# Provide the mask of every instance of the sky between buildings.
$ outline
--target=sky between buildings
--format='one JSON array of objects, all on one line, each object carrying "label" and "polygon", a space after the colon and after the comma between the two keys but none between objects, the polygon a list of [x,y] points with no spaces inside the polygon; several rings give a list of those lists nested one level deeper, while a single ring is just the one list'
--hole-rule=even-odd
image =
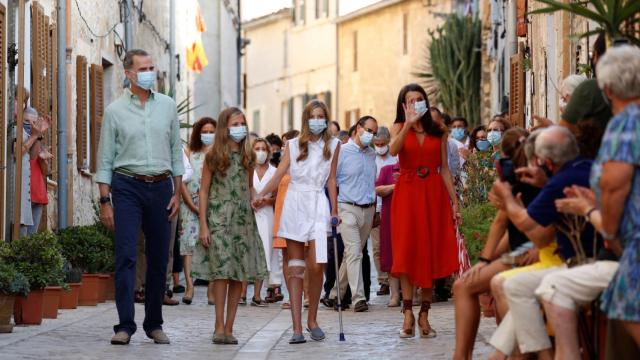
[{"label": "sky between buildings", "polygon": [[[271,13],[283,8],[292,6],[292,0],[242,0],[241,8],[242,6],[241,12],[242,20],[245,21]],[[381,0],[339,0],[339,15],[343,15],[379,1]],[[307,0],[308,4],[315,0]]]}]

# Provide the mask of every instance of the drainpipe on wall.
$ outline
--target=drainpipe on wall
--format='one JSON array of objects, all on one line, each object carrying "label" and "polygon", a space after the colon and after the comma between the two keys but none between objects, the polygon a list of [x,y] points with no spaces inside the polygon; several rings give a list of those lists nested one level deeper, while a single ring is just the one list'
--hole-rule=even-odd
[{"label": "drainpipe on wall", "polygon": [[236,78],[237,90],[237,104],[239,108],[243,105],[241,102],[241,67],[242,45],[242,31],[241,8],[241,1],[237,0],[237,11],[238,9],[237,16],[238,21],[237,34],[237,65],[236,74],[237,80]]},{"label": "drainpipe on wall", "polygon": [[[23,172],[22,165],[22,159],[23,153],[22,149],[23,141],[23,119],[24,111],[18,111],[17,120],[15,127],[16,140],[15,145],[15,163],[14,196],[13,209],[12,240],[18,240],[20,235],[21,211],[21,206],[22,176]],[[17,80],[18,92],[16,101],[20,104],[24,104],[24,90],[25,64],[26,60],[25,55],[25,48],[26,44],[25,33],[25,23],[26,19],[25,10],[25,0],[18,0],[18,17],[19,21],[18,30],[18,78]]]},{"label": "drainpipe on wall", "polygon": [[132,0],[125,0],[126,7],[125,28],[125,46],[127,51],[134,48],[133,33],[132,25],[133,21],[133,11]]},{"label": "drainpipe on wall", "polygon": [[57,28],[56,26],[58,40],[57,45],[57,91],[58,99],[64,99],[58,102],[57,112],[58,126],[58,153],[58,230],[63,229],[67,227],[67,180],[68,175],[67,138],[67,88],[66,84],[67,60],[67,34],[66,30],[67,24],[67,6],[66,1],[57,1],[57,7],[56,16]]},{"label": "drainpipe on wall", "polygon": [[335,87],[336,85],[335,92],[335,115],[334,120],[338,121],[338,123],[341,123],[339,116],[340,116],[339,111],[340,98],[339,77],[339,70],[340,72],[339,61],[340,57],[339,56],[339,26],[338,22],[339,14],[339,5],[340,1],[338,0],[336,1],[335,22],[335,28],[336,36],[335,34],[336,57],[336,72]]},{"label": "drainpipe on wall", "polygon": [[[15,126],[12,125],[15,120],[13,111],[15,100],[15,63],[12,62],[16,54],[8,50],[8,86],[6,120],[7,127],[6,158],[6,179],[5,183],[6,189],[5,217],[4,222],[4,234],[0,234],[5,241],[10,241],[11,237],[11,226],[13,219],[13,204],[15,196],[14,185],[14,168],[11,161],[14,157],[12,142],[15,137]],[[15,0],[9,0],[7,10],[8,35],[7,37],[9,45],[15,45],[16,31],[17,22],[16,21],[16,7],[17,5]],[[16,50],[14,46],[13,50]]]},{"label": "drainpipe on wall", "polygon": [[176,37],[176,13],[175,0],[170,0],[170,38],[169,40],[170,44],[169,48],[170,58],[169,64],[170,68],[169,74],[170,78],[170,88],[172,96],[175,101],[176,97],[176,75],[177,71],[176,66],[175,47]]}]

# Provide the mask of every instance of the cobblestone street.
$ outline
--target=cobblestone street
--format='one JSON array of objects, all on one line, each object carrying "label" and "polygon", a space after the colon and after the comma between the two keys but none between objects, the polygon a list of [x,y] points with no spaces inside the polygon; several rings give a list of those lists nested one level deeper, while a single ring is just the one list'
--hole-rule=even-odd
[{"label": "cobblestone street", "polygon": [[[340,360],[355,359],[399,359],[403,358],[438,359],[450,359],[453,351],[454,339],[453,302],[434,304],[430,314],[432,326],[439,332],[436,339],[399,339],[397,335],[401,324],[399,308],[386,308],[387,297],[372,297],[370,311],[365,313],[344,312],[346,342],[338,342],[338,313],[321,306],[318,320],[328,336],[324,342],[310,342],[300,345],[289,345],[288,340],[291,335],[291,320],[289,310],[281,310],[279,304],[273,304],[266,308],[240,306],[234,333],[241,343],[237,346],[211,344],[213,328],[213,307],[206,305],[205,287],[196,287],[197,294],[191,306],[164,307],[165,329],[172,343],[168,345],[154,345],[144,334],[141,328],[143,313],[143,305],[136,304],[136,314],[139,330],[133,337],[129,346],[111,346],[109,342],[117,315],[114,302],[110,302],[94,307],[80,307],[75,310],[61,310],[57,320],[45,320],[42,326],[16,327],[13,333],[0,335],[0,359],[212,359],[333,359],[339,356]],[[494,319],[482,319],[476,346],[476,358],[486,358],[491,349],[486,343],[495,325]]]}]

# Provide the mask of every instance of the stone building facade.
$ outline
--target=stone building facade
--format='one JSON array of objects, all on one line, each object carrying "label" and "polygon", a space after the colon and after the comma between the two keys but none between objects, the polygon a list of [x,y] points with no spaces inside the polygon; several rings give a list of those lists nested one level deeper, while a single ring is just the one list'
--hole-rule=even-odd
[{"label": "stone building facade", "polygon": [[[55,10],[56,0],[26,0],[25,37],[25,59],[31,60],[25,64],[25,87],[32,93],[31,104],[41,112],[53,115],[53,127],[46,139],[56,157],[47,180],[49,203],[41,229],[56,229],[58,224],[57,195],[59,186],[67,186],[68,200],[67,225],[93,224],[95,217],[94,204],[99,193],[94,177],[97,147],[102,113],[105,107],[123,93],[125,76],[122,65],[125,49],[125,28],[123,24],[128,15],[132,20],[133,47],[146,49],[153,57],[157,73],[157,90],[165,93],[169,91],[171,77],[170,58],[176,56],[176,86],[174,90],[177,102],[189,97],[193,105],[202,105],[193,112],[181,116],[180,121],[192,123],[199,116],[217,116],[223,107],[237,105],[238,95],[238,55],[236,44],[239,22],[237,1],[222,0],[210,1],[189,0],[177,1],[175,20],[176,25],[175,54],[170,54],[170,0],[147,2],[133,0],[133,10],[128,14],[122,0],[66,0],[67,12],[67,63],[66,100],[56,96],[55,57]],[[209,58],[209,65],[203,73],[196,74],[186,68],[186,48],[196,39],[201,37]],[[57,154],[57,123],[67,121],[67,154]],[[68,165],[67,184],[58,183],[57,157],[66,156]],[[195,21],[198,4],[202,6],[208,30],[201,34],[197,33]],[[67,119],[55,119],[55,104],[65,101],[67,108]],[[3,40],[10,44],[18,41],[7,37],[9,23],[5,20],[1,23]],[[0,0],[6,18],[10,8],[8,2],[18,0]],[[6,212],[9,202],[6,197],[0,203],[1,210]],[[1,145],[7,149],[10,141],[4,135]],[[8,84],[2,84],[3,96],[10,90]],[[12,188],[5,180],[3,192]],[[39,63],[32,59],[40,57],[44,60]],[[0,176],[4,181],[6,170]],[[12,115],[5,119],[12,122]],[[4,161],[11,160],[7,154]]]}]

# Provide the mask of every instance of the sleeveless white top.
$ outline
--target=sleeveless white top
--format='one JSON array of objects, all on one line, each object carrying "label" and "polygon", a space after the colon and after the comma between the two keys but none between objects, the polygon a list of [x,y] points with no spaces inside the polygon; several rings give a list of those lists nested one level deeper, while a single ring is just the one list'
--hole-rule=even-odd
[{"label": "sleeveless white top", "polygon": [[329,145],[331,156],[327,161],[323,155],[324,143],[322,139],[308,143],[308,157],[302,161],[297,161],[300,151],[298,138],[290,140],[287,144],[290,158],[289,174],[291,179],[284,202],[278,234],[279,237],[301,242],[315,240],[316,254],[316,263],[326,263],[327,259],[326,247],[327,235],[327,230],[330,225],[330,204],[325,192],[325,188],[331,169],[331,163],[340,140],[332,138]]},{"label": "sleeveless white top", "polygon": [[[270,256],[271,253],[273,236],[272,236],[274,220],[274,210],[273,206],[264,206],[254,212],[257,226],[260,237],[262,241],[268,270],[271,271]],[[262,178],[260,179],[256,170],[254,170],[253,179],[253,186],[256,192],[260,193],[275,174],[276,168],[268,164],[268,168]]]}]

